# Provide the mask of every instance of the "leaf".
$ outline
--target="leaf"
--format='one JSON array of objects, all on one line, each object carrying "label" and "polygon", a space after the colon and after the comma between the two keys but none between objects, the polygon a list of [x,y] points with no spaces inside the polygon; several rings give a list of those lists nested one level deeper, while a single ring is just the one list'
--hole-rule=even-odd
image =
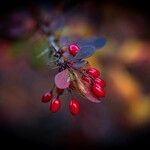
[{"label": "leaf", "polygon": [[95,47],[91,46],[85,46],[83,47],[82,47],[75,57],[74,56],[73,60],[78,60],[90,57],[94,52],[95,51]]},{"label": "leaf", "polygon": [[77,41],[77,43],[79,46],[80,47],[87,46],[85,45],[90,45],[94,47],[95,47],[95,49],[101,48],[105,45],[106,41],[106,39],[104,38],[94,37],[90,37],[92,38],[82,39]]},{"label": "leaf", "polygon": [[66,59],[71,60],[73,59],[73,56],[69,53],[67,52],[69,51],[67,51],[63,53],[63,57]]},{"label": "leaf", "polygon": [[73,68],[78,69],[82,67],[87,64],[87,61],[83,60],[82,61],[78,61],[72,65]]},{"label": "leaf", "polygon": [[81,78],[81,75],[79,74],[80,73],[74,70],[73,72],[75,77],[75,81],[73,82],[72,82],[74,87],[77,92],[78,92],[84,97],[88,100],[95,103],[100,103],[101,101],[92,94],[91,89],[91,85],[88,83],[83,82]]},{"label": "leaf", "polygon": [[58,88],[63,89],[64,89],[68,88],[70,84],[69,73],[68,69],[66,69],[58,73],[55,77],[55,84]]},{"label": "leaf", "polygon": [[93,43],[96,49],[102,48],[106,43],[106,39],[104,38],[98,38],[94,40]]},{"label": "leaf", "polygon": [[106,43],[106,39],[102,37],[101,38],[99,37],[92,37],[84,39],[80,39],[72,38],[66,36],[59,39],[61,40],[59,42],[60,46],[66,46],[71,44],[74,43],[76,44],[81,48],[85,46],[89,46],[87,45],[95,47],[95,49],[102,48]]}]

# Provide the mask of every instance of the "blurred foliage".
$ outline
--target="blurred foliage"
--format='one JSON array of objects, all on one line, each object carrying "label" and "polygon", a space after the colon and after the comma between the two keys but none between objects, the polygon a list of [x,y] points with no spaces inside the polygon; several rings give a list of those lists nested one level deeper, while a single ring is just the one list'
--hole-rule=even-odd
[{"label": "blurred foliage", "polygon": [[[64,97],[64,103],[63,107],[56,117],[49,113],[45,107],[41,104],[40,99],[43,92],[51,86],[54,78],[55,70],[47,70],[47,56],[45,55],[40,58],[36,58],[44,49],[48,47],[47,37],[41,30],[40,26],[41,20],[37,19],[42,11],[41,11],[39,6],[36,12],[29,12],[32,14],[29,19],[25,19],[20,28],[24,28],[26,23],[25,33],[29,34],[15,34],[20,35],[19,39],[15,37],[11,38],[8,34],[9,29],[5,28],[8,32],[4,32],[5,36],[0,37],[0,50],[1,54],[0,65],[0,79],[1,83],[0,88],[0,111],[3,123],[9,126],[19,126],[23,128],[35,128],[33,137],[39,137],[39,141],[46,140],[49,144],[49,135],[52,135],[52,141],[61,142],[65,135],[70,143],[75,140],[80,141],[89,139],[98,142],[104,140],[107,144],[107,140],[111,139],[119,141],[118,137],[129,135],[127,131],[133,129],[145,126],[150,123],[150,69],[149,70],[150,62],[150,45],[148,36],[149,30],[147,20],[141,13],[124,6],[123,7],[117,6],[112,3],[105,3],[101,5],[96,5],[90,1],[74,8],[73,10],[63,13],[61,5],[53,10],[59,12],[63,17],[67,18],[63,28],[56,33],[56,37],[68,36],[79,37],[100,36],[106,37],[107,41],[106,46],[102,49],[94,54],[93,57],[87,59],[91,65],[101,70],[101,74],[106,81],[107,95],[101,104],[93,104],[86,101],[80,101],[82,109],[80,115],[76,118],[71,118],[66,110],[69,96],[66,94]],[[43,15],[52,15],[51,10],[46,9]],[[7,18],[3,20],[2,19],[4,26],[6,22],[10,24],[13,22]],[[75,136],[82,133],[82,137]],[[0,30],[4,28],[0,25]],[[39,134],[37,135],[37,130]]]},{"label": "blurred foliage", "polygon": [[40,68],[41,66],[46,64],[47,58],[45,61],[45,57],[39,58],[38,60],[37,56],[41,53],[41,51],[47,48],[48,46],[47,40],[45,39],[41,39],[43,40],[38,41],[35,43],[34,44],[34,45],[30,47],[31,53],[31,55],[32,65],[37,68],[37,67]]}]

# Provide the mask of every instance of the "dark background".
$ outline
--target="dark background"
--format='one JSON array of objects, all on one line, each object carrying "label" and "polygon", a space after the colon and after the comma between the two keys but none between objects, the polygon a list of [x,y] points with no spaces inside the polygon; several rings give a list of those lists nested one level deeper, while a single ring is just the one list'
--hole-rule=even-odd
[{"label": "dark background", "polygon": [[[149,61],[150,56],[148,51],[150,47],[149,42],[149,24],[148,1],[121,1],[117,0],[87,1],[71,1],[67,0],[61,1],[24,1],[16,0],[12,1],[2,0],[0,7],[0,53],[1,51],[0,71],[0,139],[1,147],[7,148],[9,147],[23,149],[31,148],[38,149],[54,149],[58,148],[73,149],[90,149],[115,148],[142,147],[149,146],[150,126],[150,113],[149,108],[150,104],[149,89],[149,78],[150,74],[149,69],[150,62]],[[83,36],[99,34],[106,36],[108,40],[108,47],[104,48],[104,53],[98,57],[101,61],[96,63],[103,66],[103,76],[108,83],[107,88],[108,94],[104,100],[100,105],[94,104],[81,99],[81,114],[76,117],[72,117],[69,113],[66,106],[68,99],[64,97],[64,102],[62,110],[56,114],[50,114],[48,107],[40,102],[41,95],[49,88],[54,76],[54,72],[48,70],[43,62],[40,62],[33,56],[47,46],[46,38],[39,28],[38,15],[40,9],[45,9],[48,15],[50,10],[55,11],[60,11],[61,16],[67,16],[68,23],[77,18],[76,22],[82,28],[86,27]],[[114,86],[121,79],[131,80],[131,84],[124,87],[128,92],[122,93],[119,88]],[[21,20],[26,19],[19,24],[15,23],[11,17],[13,14],[18,15]],[[133,53],[126,55],[126,46],[131,47],[131,52],[135,48],[138,52],[138,56]],[[114,69],[117,73],[116,79],[110,75]],[[127,90],[131,87],[142,94]],[[17,33],[11,31],[16,27],[20,29]],[[124,23],[130,28],[121,28]],[[122,87],[120,84],[126,84],[126,80],[118,83]],[[72,27],[71,23],[64,26]],[[90,32],[88,27],[90,27],[94,30]],[[132,59],[127,58],[133,55]],[[66,33],[69,35],[75,33]],[[127,93],[133,93],[136,95],[129,94]],[[23,25],[27,23],[27,27]],[[36,43],[40,41],[39,45]]]}]

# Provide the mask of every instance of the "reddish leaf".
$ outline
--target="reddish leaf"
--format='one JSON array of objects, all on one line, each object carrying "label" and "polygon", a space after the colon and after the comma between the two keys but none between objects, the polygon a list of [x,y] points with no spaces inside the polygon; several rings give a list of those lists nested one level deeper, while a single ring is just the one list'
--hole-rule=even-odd
[{"label": "reddish leaf", "polygon": [[58,73],[55,77],[55,84],[58,88],[63,89],[64,89],[68,88],[70,84],[69,73],[68,69],[66,69]]}]

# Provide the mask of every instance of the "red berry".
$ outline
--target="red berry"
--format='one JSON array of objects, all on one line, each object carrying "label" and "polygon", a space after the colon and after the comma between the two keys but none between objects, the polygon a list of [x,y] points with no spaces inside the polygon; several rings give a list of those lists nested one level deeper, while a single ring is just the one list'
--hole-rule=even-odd
[{"label": "red berry", "polygon": [[105,96],[105,92],[103,88],[99,85],[98,84],[94,84],[92,87],[92,91],[95,96],[99,98],[100,97],[104,97]]},{"label": "red berry", "polygon": [[61,95],[64,91],[64,89],[59,89],[61,88],[56,87],[56,90],[59,95]]},{"label": "red berry", "polygon": [[90,78],[86,76],[82,76],[82,80],[86,81],[86,82],[90,83]]},{"label": "red berry", "polygon": [[95,78],[98,78],[100,76],[100,72],[95,68],[88,68],[86,72],[88,72],[86,73]]},{"label": "red berry", "polygon": [[74,97],[73,99],[71,99],[69,106],[70,111],[72,115],[77,115],[78,114],[80,110],[80,106],[78,102]]},{"label": "red berry", "polygon": [[79,47],[77,45],[73,44],[72,43],[69,47],[69,51],[71,55],[75,56],[79,51]]},{"label": "red berry", "polygon": [[105,87],[106,84],[105,81],[99,78],[95,78],[93,82],[96,84],[99,84],[101,87]]},{"label": "red berry", "polygon": [[50,92],[45,93],[42,97],[42,102],[46,103],[50,101],[52,97],[52,93]]},{"label": "red berry", "polygon": [[60,99],[56,98],[58,99],[55,99],[51,102],[50,107],[50,111],[54,113],[58,111],[60,109],[61,103]]}]

